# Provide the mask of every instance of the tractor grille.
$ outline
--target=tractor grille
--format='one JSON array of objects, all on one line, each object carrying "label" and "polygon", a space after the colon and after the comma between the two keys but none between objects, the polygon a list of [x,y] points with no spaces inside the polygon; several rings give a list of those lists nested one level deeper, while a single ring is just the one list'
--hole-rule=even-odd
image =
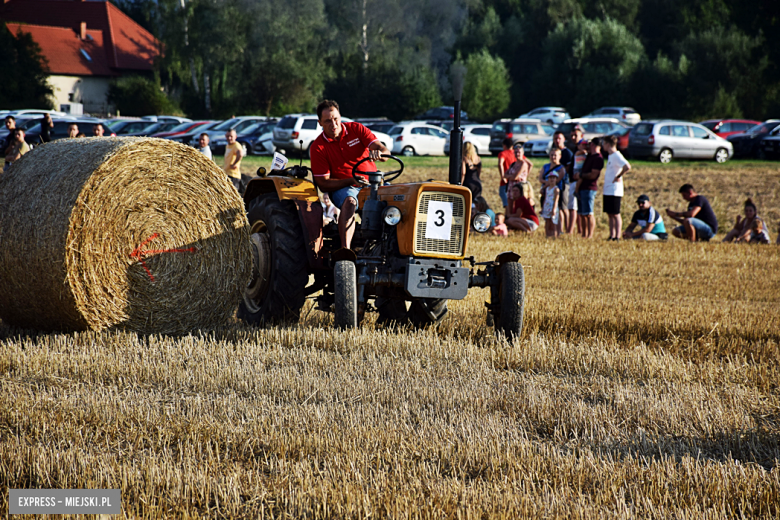
[{"label": "tractor grille", "polygon": [[[463,196],[458,194],[442,192],[423,192],[419,198],[416,220],[416,233],[414,249],[414,254],[430,254],[446,256],[462,256],[464,240],[464,226],[466,225],[465,200]],[[453,206],[453,220],[449,240],[427,239],[426,235],[428,212],[428,206],[431,201],[451,202]]]}]

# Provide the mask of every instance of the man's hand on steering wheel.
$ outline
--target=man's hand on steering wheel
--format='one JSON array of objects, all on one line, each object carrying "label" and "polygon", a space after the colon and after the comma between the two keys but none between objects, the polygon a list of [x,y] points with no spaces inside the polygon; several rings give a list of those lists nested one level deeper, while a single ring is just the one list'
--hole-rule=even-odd
[{"label": "man's hand on steering wheel", "polygon": [[380,161],[381,162],[386,162],[387,158],[382,156],[383,152],[381,149],[370,149],[369,152],[369,158],[374,162]]}]

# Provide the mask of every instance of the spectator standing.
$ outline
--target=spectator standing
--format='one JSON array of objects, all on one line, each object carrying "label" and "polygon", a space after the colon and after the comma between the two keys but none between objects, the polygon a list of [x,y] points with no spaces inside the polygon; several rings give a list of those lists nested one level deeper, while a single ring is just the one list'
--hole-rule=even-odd
[{"label": "spectator standing", "polygon": [[104,128],[102,124],[100,123],[96,123],[98,124],[93,125],[93,130],[92,128],[94,138],[95,137],[103,137],[104,135]]},{"label": "spectator standing", "polygon": [[531,161],[524,156],[523,143],[519,142],[513,145],[513,152],[515,157],[515,161],[509,169],[505,172],[504,177],[507,182],[507,193],[511,193],[512,186],[517,183],[525,183],[533,165]]},{"label": "spectator standing", "polygon": [[515,155],[512,149],[512,138],[504,138],[502,142],[503,150],[498,155],[498,165],[500,176],[499,196],[500,196],[505,213],[508,207],[507,186],[507,179],[503,176],[506,172],[516,161]]},{"label": "spectator standing", "polygon": [[576,125],[571,131],[569,141],[567,142],[567,146],[571,152],[576,154],[577,149],[579,144],[583,139],[583,130],[580,125]]},{"label": "spectator standing", "polygon": [[[739,214],[736,218],[734,228],[727,233],[722,242],[753,242],[754,239],[760,242],[769,243],[769,237],[766,225],[762,219],[757,216],[757,207],[749,197],[744,204],[744,220]],[[760,231],[757,234],[753,228],[760,227]],[[754,223],[759,222],[758,226]],[[761,236],[765,237],[766,242]]]},{"label": "spectator standing", "polygon": [[213,160],[212,152],[209,145],[209,134],[205,133],[200,134],[198,144],[199,144],[198,151],[205,155],[208,158]]},{"label": "spectator standing", "polygon": [[601,152],[601,144],[599,138],[593,138],[589,144],[589,153],[584,161],[580,177],[578,201],[578,213],[580,221],[581,236],[584,238],[593,238],[595,227],[594,204],[598,188],[598,178],[604,166],[604,162]]},{"label": "spectator standing", "polygon": [[[559,174],[555,171],[553,171],[546,177],[544,186],[545,194],[545,200],[543,206],[542,216],[545,220],[545,235],[549,238],[557,238],[558,234],[559,214],[560,209],[559,205],[560,189],[557,187]],[[556,153],[559,155],[559,150],[553,150],[551,156]]]},{"label": "spectator standing", "polygon": [[675,237],[680,238],[686,238],[692,242],[699,241],[708,241],[717,234],[718,226],[718,222],[709,202],[705,197],[697,193],[691,184],[685,184],[680,188],[679,192],[688,203],[688,209],[684,212],[677,212],[670,209],[666,209],[667,215],[682,225],[674,228],[672,232]]},{"label": "spectator standing", "polygon": [[461,184],[469,188],[472,193],[472,199],[474,200],[480,197],[482,192],[482,185],[480,177],[482,165],[480,158],[471,142],[465,142],[463,146],[462,171]]},{"label": "spectator standing", "polygon": [[16,125],[15,118],[11,115],[7,115],[4,121],[5,126],[9,133],[6,136],[3,142],[2,147],[2,151],[4,157],[7,150],[12,143],[15,142],[15,137],[14,133],[16,129]]},{"label": "spectator standing", "polygon": [[51,141],[51,132],[53,128],[53,121],[50,114],[48,113],[43,116],[41,123],[40,138],[43,143],[47,143]]},{"label": "spectator standing", "polygon": [[80,131],[79,133],[78,125],[75,123],[71,123],[68,127],[68,138],[75,138],[79,137]]},{"label": "spectator standing", "polygon": [[568,232],[572,234],[576,222],[577,233],[581,235],[580,219],[578,217],[578,197],[580,176],[584,162],[587,156],[588,142],[582,138],[577,145],[577,150],[574,155],[569,170],[569,177],[570,181],[569,188],[570,195],[569,200],[570,220],[568,223]]},{"label": "spectator standing", "polygon": [[[571,192],[568,188],[570,179],[569,172],[571,171],[574,154],[566,145],[566,139],[563,131],[556,131],[553,135],[553,140],[552,149],[558,148],[561,152],[560,164],[563,165],[562,175],[559,175],[559,181],[557,186],[560,190],[559,205],[560,212],[559,227],[559,233],[562,234],[568,232],[570,215],[569,206],[570,204]],[[574,218],[573,212],[570,218]]]},{"label": "spectator standing", "polygon": [[227,142],[224,155],[224,162],[223,169],[238,191],[242,191],[241,181],[242,179],[240,166],[243,154],[243,150],[241,146],[236,140],[237,133],[235,129],[231,128],[225,134]]},{"label": "spectator standing", "polygon": [[603,138],[602,142],[604,150],[608,155],[604,176],[603,197],[603,210],[608,215],[610,235],[608,240],[616,241],[620,239],[622,227],[621,203],[624,192],[623,176],[631,169],[631,165],[617,148],[617,138],[611,134]]},{"label": "spectator standing", "polygon": [[491,231],[492,234],[498,236],[508,236],[508,230],[507,226],[505,222],[505,217],[504,213],[497,213],[496,216],[496,224]]},{"label": "spectator standing", "polygon": [[30,151],[29,145],[25,141],[25,133],[23,129],[16,127],[12,133],[14,139],[10,144],[6,151],[5,160],[5,166],[8,167],[22,156]]},{"label": "spectator standing", "polygon": [[641,239],[647,241],[666,240],[668,237],[663,219],[659,212],[652,207],[649,197],[643,193],[637,200],[638,210],[633,214],[631,222],[627,228],[623,233],[623,238],[628,239]]},{"label": "spectator standing", "polygon": [[533,190],[529,182],[516,183],[511,186],[509,196],[512,212],[506,219],[506,224],[509,229],[514,229],[529,233],[534,232],[539,226],[539,220],[534,208]]}]

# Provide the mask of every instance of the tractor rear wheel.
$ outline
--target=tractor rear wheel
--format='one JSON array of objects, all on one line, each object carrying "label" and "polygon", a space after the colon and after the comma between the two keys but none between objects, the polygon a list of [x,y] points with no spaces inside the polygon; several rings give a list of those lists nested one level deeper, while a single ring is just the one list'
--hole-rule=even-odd
[{"label": "tractor rear wheel", "polygon": [[499,301],[493,303],[498,303],[498,314],[495,318],[496,332],[503,335],[510,341],[520,337],[523,325],[524,303],[524,271],[521,263],[510,262],[502,265],[499,289]]},{"label": "tractor rear wheel", "polygon": [[336,262],[333,273],[334,277],[334,323],[338,328],[345,329],[357,327],[358,323],[357,286],[356,267],[354,263],[348,260],[341,260]]},{"label": "tractor rear wheel", "polygon": [[295,203],[291,201],[280,201],[275,194],[267,194],[251,200],[248,215],[253,257],[252,277],[244,292],[238,313],[239,319],[251,324],[260,324],[266,322],[277,322],[298,321],[305,299],[305,289],[308,282],[308,262],[304,238]]}]

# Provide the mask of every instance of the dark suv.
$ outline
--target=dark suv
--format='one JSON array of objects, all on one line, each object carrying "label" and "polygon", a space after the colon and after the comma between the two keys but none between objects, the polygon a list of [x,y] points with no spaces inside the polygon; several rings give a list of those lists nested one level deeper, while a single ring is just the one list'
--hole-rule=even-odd
[{"label": "dark suv", "polygon": [[[443,106],[431,109],[415,117],[416,120],[449,120],[454,119],[454,107],[450,106]],[[468,119],[467,113],[465,111],[461,111],[461,120],[464,121]]]}]

